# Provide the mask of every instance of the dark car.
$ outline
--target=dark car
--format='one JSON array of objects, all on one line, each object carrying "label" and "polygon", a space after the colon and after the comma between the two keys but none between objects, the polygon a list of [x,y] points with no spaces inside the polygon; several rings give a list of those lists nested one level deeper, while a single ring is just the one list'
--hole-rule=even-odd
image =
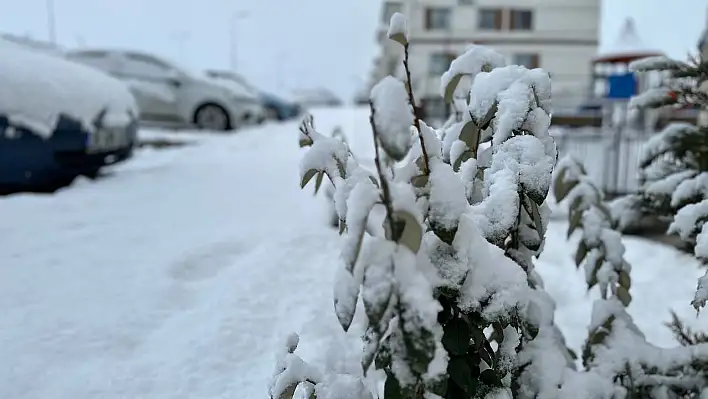
[{"label": "dark car", "polygon": [[96,177],[103,166],[121,162],[131,157],[136,141],[138,124],[136,120],[125,126],[110,129],[98,128],[90,133],[79,122],[64,115],[60,116],[55,128],[49,138],[23,125],[13,124],[10,118],[0,114],[0,194],[7,194],[24,191],[45,192],[52,192],[69,184],[78,176]]},{"label": "dark car", "polygon": [[136,141],[138,108],[128,88],[121,82],[97,70],[65,60],[60,54],[51,54],[0,39],[0,193],[6,194],[21,191],[53,191],[68,184],[80,175],[96,177],[102,167],[130,158]]},{"label": "dark car", "polygon": [[264,107],[269,118],[283,121],[295,118],[302,114],[302,109],[300,105],[284,100],[274,95],[265,93],[261,93],[261,100]]}]

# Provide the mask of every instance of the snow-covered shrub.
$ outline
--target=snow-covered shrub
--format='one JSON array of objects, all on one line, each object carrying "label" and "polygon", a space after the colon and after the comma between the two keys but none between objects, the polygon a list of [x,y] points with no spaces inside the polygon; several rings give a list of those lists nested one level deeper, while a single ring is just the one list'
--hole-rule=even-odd
[{"label": "snow-covered shrub", "polygon": [[[550,122],[550,76],[542,70],[506,64],[504,56],[484,46],[473,46],[451,64],[449,71],[442,76],[442,92],[449,103],[461,78],[471,79],[471,89],[457,120],[448,122],[442,131],[435,131],[414,114],[414,98],[409,85],[392,77],[385,78],[372,90],[370,123],[376,146],[376,175],[361,167],[344,142],[317,133],[311,116],[306,117],[301,127],[300,144],[311,147],[301,164],[302,186],[327,176],[335,188],[334,199],[345,244],[342,254],[344,265],[338,272],[334,300],[335,312],[344,330],[350,328],[359,299],[363,302],[367,322],[359,376],[318,371],[295,355],[292,342],[283,354],[271,390],[272,397],[287,397],[298,384],[310,385],[317,398],[368,398],[378,394],[364,390],[363,378],[372,367],[385,372],[384,398],[445,398],[555,396],[568,370],[574,369],[573,358],[553,320],[554,305],[533,267],[533,259],[541,252],[550,210],[544,205],[557,155],[555,145],[548,133]],[[397,13],[392,19],[389,37],[404,46],[406,77],[410,75],[405,17]],[[385,208],[384,235],[367,234],[366,220],[374,207]],[[390,168],[381,163],[382,153],[397,162]]]},{"label": "snow-covered shrub", "polygon": [[[633,299],[629,292],[631,287],[630,266],[623,257],[625,249],[608,206],[603,202],[602,193],[586,174],[583,165],[567,156],[556,165],[554,187],[554,196],[558,202],[565,200],[570,203],[568,238],[578,229],[582,231],[575,257],[576,266],[583,266],[589,291],[595,286],[599,287],[601,298],[594,302],[588,337],[584,346],[582,356],[585,372],[576,374],[572,380],[582,383],[578,391],[597,398],[673,398],[704,397],[708,392],[708,341],[706,335],[694,333],[684,326],[675,314],[670,327],[683,347],[672,349],[658,348],[648,343],[625,309]],[[587,390],[592,382],[597,384],[593,390]]]},{"label": "snow-covered shrub", "polygon": [[[695,257],[708,264],[708,210],[708,127],[682,123],[672,123],[646,143],[640,166],[645,180],[637,204],[641,205],[643,211],[673,217],[667,233],[676,235],[694,248]],[[661,56],[634,61],[629,68],[637,72],[661,71],[666,77],[661,85],[633,98],[630,105],[638,108],[681,107],[689,106],[708,112],[708,94],[701,87],[708,78],[708,64],[706,60],[698,59],[688,62],[677,61]],[[693,305],[696,309],[703,307],[708,299],[708,272],[699,282]]]}]

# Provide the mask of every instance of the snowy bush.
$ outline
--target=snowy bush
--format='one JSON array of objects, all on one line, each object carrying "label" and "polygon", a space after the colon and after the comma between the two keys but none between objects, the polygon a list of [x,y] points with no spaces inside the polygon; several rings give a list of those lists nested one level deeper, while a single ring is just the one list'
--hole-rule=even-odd
[{"label": "snowy bush", "polygon": [[[643,211],[673,217],[667,233],[677,235],[694,249],[695,256],[704,263],[708,262],[708,206],[708,128],[684,123],[672,123],[646,143],[640,167],[645,180],[640,194],[634,201]],[[661,85],[637,96],[630,101],[632,106],[642,108],[655,108],[667,106],[679,107],[684,106],[696,107],[708,112],[708,95],[701,87],[708,78],[708,62],[698,59],[688,62],[672,60],[665,57],[651,57],[633,62],[629,67],[637,72],[661,71],[666,77]],[[699,282],[693,305],[697,310],[705,305],[708,298],[708,272]]]},{"label": "snowy bush", "polygon": [[610,209],[603,201],[601,192],[588,177],[582,164],[568,157],[558,162],[555,173],[554,194],[557,201],[568,201],[570,205],[568,237],[578,228],[582,232],[575,257],[576,266],[584,268],[588,290],[598,285],[601,299],[594,301],[588,336],[582,354],[585,371],[577,381],[596,384],[594,391],[587,391],[587,386],[578,387],[579,392],[585,391],[590,397],[605,398],[673,398],[704,397],[708,392],[708,337],[685,328],[675,314],[670,327],[683,347],[671,349],[658,348],[648,343],[625,309],[632,300],[629,291],[631,287],[630,266],[624,259],[624,246],[614,224]]},{"label": "snowy bush", "polygon": [[[385,78],[372,90],[370,124],[376,148],[375,174],[362,168],[344,141],[318,134],[311,116],[306,116],[300,128],[300,144],[309,148],[300,166],[301,186],[328,177],[335,190],[333,196],[344,245],[334,291],[334,311],[343,329],[348,332],[360,304],[365,331],[359,364],[345,372],[312,366],[296,354],[298,335],[291,335],[283,349],[270,388],[271,398],[292,398],[299,385],[307,397],[320,399],[409,398],[620,398],[636,392],[674,398],[676,381],[696,369],[699,352],[692,348],[665,359],[657,348],[653,352],[622,307],[629,302],[629,268],[622,258],[621,242],[606,222],[609,211],[600,204],[601,195],[588,184],[581,184],[582,167],[564,161],[559,196],[573,195],[574,208],[583,210],[571,225],[584,228],[584,244],[578,262],[585,261],[590,283],[602,286],[603,298],[595,307],[589,347],[584,357],[589,370],[577,370],[574,358],[554,320],[554,300],[543,290],[543,282],[534,269],[534,260],[542,251],[550,212],[545,202],[557,156],[555,144],[547,132],[550,124],[550,76],[542,70],[506,64],[504,56],[486,47],[474,45],[454,61],[442,78],[441,92],[448,104],[455,100],[457,113],[438,131],[415,116],[411,86],[392,77]],[[388,36],[403,46],[406,78],[410,82],[406,21],[402,14],[393,15]],[[374,208],[384,209],[383,233],[367,229],[367,221]],[[383,393],[371,389],[372,369],[384,372]],[[470,88],[464,100],[453,99],[460,80],[468,79]],[[704,379],[693,372],[682,388],[702,388]],[[384,165],[383,155],[396,162]]]}]

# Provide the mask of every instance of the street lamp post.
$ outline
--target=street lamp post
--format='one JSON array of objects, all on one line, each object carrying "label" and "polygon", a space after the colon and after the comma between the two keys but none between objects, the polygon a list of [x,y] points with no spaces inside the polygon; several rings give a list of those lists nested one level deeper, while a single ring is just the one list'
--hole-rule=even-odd
[{"label": "street lamp post", "polygon": [[49,39],[52,44],[56,44],[57,40],[56,29],[56,18],[54,8],[54,0],[46,0],[47,23]]},{"label": "street lamp post", "polygon": [[246,18],[250,15],[250,12],[246,10],[244,10],[233,13],[230,22],[230,64],[232,71],[236,72],[238,62],[237,53],[237,27],[238,21],[242,20]]}]

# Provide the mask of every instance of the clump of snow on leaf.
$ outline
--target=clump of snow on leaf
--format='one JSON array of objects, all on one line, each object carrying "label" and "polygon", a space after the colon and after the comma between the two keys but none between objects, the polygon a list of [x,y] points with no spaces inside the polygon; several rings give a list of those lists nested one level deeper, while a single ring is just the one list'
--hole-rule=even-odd
[{"label": "clump of snow on leaf", "polygon": [[405,16],[401,13],[397,12],[392,15],[389,26],[387,34],[389,38],[393,39],[400,36],[407,41],[408,35],[407,21]]},{"label": "clump of snow on leaf", "polygon": [[403,82],[391,76],[387,76],[371,89],[371,99],[374,111],[374,123],[377,128],[381,145],[389,156],[396,160],[402,160],[411,148],[412,140],[411,127],[414,121],[413,110],[408,100],[408,93]]}]

